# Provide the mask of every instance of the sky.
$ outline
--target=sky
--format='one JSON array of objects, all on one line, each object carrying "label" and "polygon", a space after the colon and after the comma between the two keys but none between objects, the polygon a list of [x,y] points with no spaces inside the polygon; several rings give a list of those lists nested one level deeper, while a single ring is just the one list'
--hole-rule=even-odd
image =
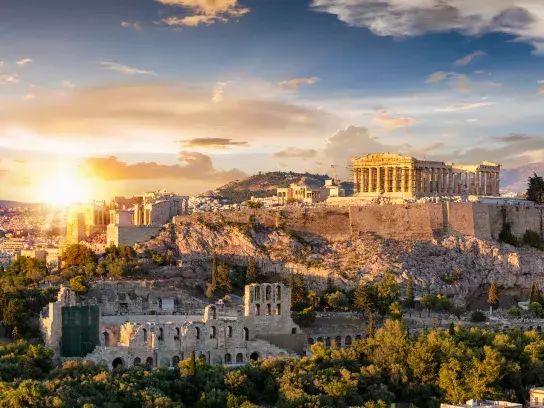
[{"label": "sky", "polygon": [[349,158],[370,153],[387,152],[462,164],[492,161],[509,168],[544,160],[544,4],[539,0],[96,0],[0,0],[0,199],[59,202],[111,197],[164,188],[183,194],[196,194],[261,171],[304,171],[330,174],[332,165],[347,180]]}]

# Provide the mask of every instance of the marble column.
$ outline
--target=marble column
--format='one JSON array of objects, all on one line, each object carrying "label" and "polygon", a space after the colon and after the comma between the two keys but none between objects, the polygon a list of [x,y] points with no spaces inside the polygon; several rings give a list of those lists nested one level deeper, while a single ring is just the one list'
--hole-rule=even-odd
[{"label": "marble column", "polygon": [[407,170],[405,168],[401,168],[401,187],[400,191],[403,192],[407,192],[408,189],[406,185],[406,174]]},{"label": "marble column", "polygon": [[497,196],[500,195],[500,172],[497,172],[496,175],[496,180],[495,193]]},{"label": "marble column", "polygon": [[413,195],[414,191],[415,173],[415,169],[412,167],[411,166],[408,170],[408,193]]},{"label": "marble column", "polygon": [[390,178],[390,167],[386,166],[385,168],[384,166],[384,192],[388,193],[391,179]]},{"label": "marble column", "polygon": [[441,196],[443,193],[443,188],[444,184],[443,175],[443,170],[444,169],[440,168],[438,170],[438,192]]}]

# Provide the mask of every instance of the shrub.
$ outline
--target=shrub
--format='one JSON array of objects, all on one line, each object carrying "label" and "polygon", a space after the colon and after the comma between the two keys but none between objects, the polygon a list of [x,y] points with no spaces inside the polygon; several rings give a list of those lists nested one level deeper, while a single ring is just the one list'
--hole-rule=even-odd
[{"label": "shrub", "polygon": [[486,317],[484,313],[480,311],[474,311],[471,315],[471,316],[470,320],[473,322],[482,322],[486,321]]},{"label": "shrub", "polygon": [[539,248],[541,244],[540,234],[538,232],[531,230],[526,230],[526,231],[523,236],[523,242],[528,245],[535,248]]},{"label": "shrub", "polygon": [[541,304],[536,302],[532,302],[529,306],[529,311],[536,317],[541,317],[544,315],[544,311]]},{"label": "shrub", "polygon": [[295,320],[295,322],[301,326],[309,326],[313,324],[315,322],[316,316],[315,310],[311,307],[309,307],[302,310],[303,311],[297,313]]},{"label": "shrub", "polygon": [[508,310],[507,313],[508,316],[513,318],[517,318],[521,317],[522,313],[521,309],[517,308],[518,307],[513,307]]},{"label": "shrub", "polygon": [[514,236],[511,231],[511,227],[509,223],[505,222],[503,226],[502,230],[499,235],[499,240],[505,243],[515,246],[519,246],[520,243],[517,237]]}]

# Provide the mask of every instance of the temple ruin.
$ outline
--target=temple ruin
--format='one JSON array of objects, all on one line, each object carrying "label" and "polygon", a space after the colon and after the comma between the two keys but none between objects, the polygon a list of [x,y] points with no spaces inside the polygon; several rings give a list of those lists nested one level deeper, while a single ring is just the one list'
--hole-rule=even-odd
[{"label": "temple ruin", "polygon": [[384,196],[395,198],[409,199],[428,196],[498,196],[500,184],[500,165],[488,162],[476,165],[467,165],[447,164],[443,162],[422,160],[410,157],[386,153],[388,154],[368,154],[362,157],[353,158],[352,163],[354,186],[354,195],[361,197],[369,197]]}]

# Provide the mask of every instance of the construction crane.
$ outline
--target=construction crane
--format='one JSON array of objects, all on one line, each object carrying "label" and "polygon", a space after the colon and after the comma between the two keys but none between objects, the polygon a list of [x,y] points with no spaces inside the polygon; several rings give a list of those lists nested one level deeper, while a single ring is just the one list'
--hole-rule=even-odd
[{"label": "construction crane", "polygon": [[331,170],[331,177],[334,183],[338,185],[340,181],[337,176],[336,167],[335,165],[332,165],[330,166]]}]

